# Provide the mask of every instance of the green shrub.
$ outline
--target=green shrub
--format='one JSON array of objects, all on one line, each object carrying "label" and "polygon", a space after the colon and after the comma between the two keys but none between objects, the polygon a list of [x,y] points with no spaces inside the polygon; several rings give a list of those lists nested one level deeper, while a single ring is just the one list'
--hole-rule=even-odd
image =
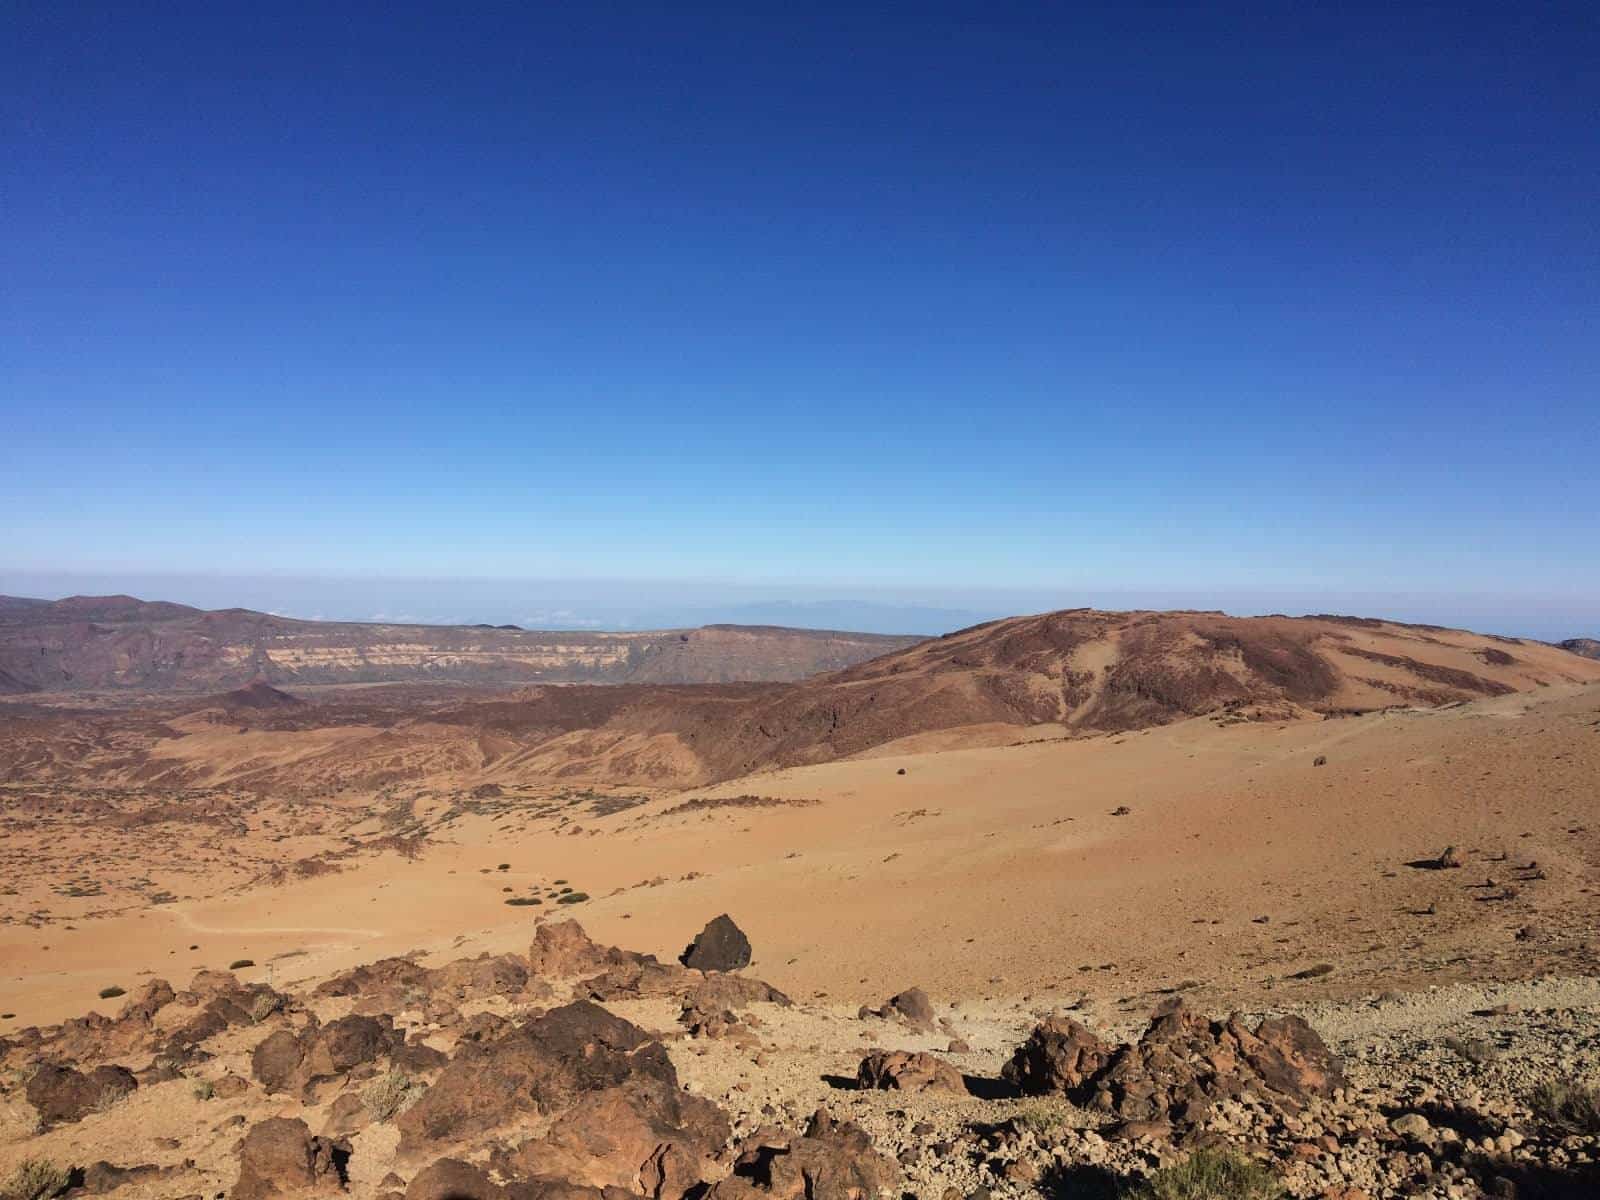
[{"label": "green shrub", "polygon": [[1536,1116],[1554,1129],[1568,1135],[1585,1135],[1600,1134],[1600,1087],[1589,1086],[1572,1081],[1544,1081],[1534,1090],[1531,1106]]},{"label": "green shrub", "polygon": [[230,971],[250,968],[256,965],[253,960],[246,958],[236,960],[230,963],[228,968]]},{"label": "green shrub", "polygon": [[511,906],[526,906],[539,905],[544,902],[538,897],[513,897],[505,900],[504,903]]},{"label": "green shrub", "polygon": [[214,1096],[214,1084],[208,1080],[200,1080],[193,1085],[192,1092],[195,1099],[201,1101],[210,1101]]},{"label": "green shrub", "polygon": [[1133,1200],[1276,1200],[1284,1194],[1277,1176],[1267,1166],[1231,1153],[1209,1150],[1197,1150],[1183,1163],[1160,1169],[1141,1182],[1131,1194]]},{"label": "green shrub", "polygon": [[21,1161],[8,1181],[4,1193],[8,1200],[48,1200],[65,1190],[69,1182],[68,1171],[43,1158],[30,1158]]},{"label": "green shrub", "polygon": [[126,994],[125,990],[119,986],[110,986],[100,990],[98,994],[101,999],[110,999],[122,996]]},{"label": "green shrub", "polygon": [[570,892],[559,897],[556,903],[563,904],[572,904],[582,902],[590,899],[586,893],[578,892]]}]

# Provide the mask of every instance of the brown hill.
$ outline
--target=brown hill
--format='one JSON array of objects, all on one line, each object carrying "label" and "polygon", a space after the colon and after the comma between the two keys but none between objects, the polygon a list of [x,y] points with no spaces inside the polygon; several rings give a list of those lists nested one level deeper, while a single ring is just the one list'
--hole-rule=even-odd
[{"label": "brown hill", "polygon": [[231,691],[216,699],[223,707],[261,710],[292,708],[302,703],[297,698],[262,681],[258,680],[242,688]]},{"label": "brown hill", "polygon": [[49,602],[0,597],[0,693],[105,691],[220,692],[258,680],[272,685],[413,682],[486,684],[659,682],[666,683],[792,680],[844,667],[917,641],[914,637],[758,627],[712,626],[701,629],[615,633],[525,631],[512,627],[409,625],[295,620],[242,609],[205,611],[180,605],[115,596],[71,598]]},{"label": "brown hill", "polygon": [[1074,610],[995,622],[916,645],[827,676],[792,684],[541,686],[491,700],[374,691],[257,714],[245,733],[200,714],[167,718],[18,716],[0,732],[0,780],[83,779],[189,787],[225,783],[301,794],[405,785],[449,789],[485,783],[541,787],[570,782],[693,786],[771,768],[823,762],[864,754],[1134,730],[1209,714],[1219,723],[1306,720],[1393,707],[1430,707],[1562,684],[1600,681],[1600,664],[1541,643],[1357,618],[1235,618],[1216,613],[1114,613]]},{"label": "brown hill", "polygon": [[1572,653],[1591,659],[1600,659],[1600,639],[1579,637],[1564,640],[1558,643],[1559,647]]}]

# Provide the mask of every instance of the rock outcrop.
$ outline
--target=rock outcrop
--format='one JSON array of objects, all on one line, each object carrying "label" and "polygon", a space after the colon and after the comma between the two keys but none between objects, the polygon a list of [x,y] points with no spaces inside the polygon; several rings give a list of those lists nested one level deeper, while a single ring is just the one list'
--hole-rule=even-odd
[{"label": "rock outcrop", "polygon": [[892,1162],[874,1150],[869,1134],[851,1123],[835,1121],[825,1109],[818,1109],[802,1134],[764,1127],[747,1140],[730,1176],[716,1183],[707,1194],[708,1200],[871,1200],[892,1190],[900,1173]]},{"label": "rock outcrop", "polygon": [[1328,1097],[1344,1083],[1337,1058],[1300,1017],[1265,1019],[1252,1031],[1237,1014],[1224,1022],[1207,1020],[1175,1000],[1159,1008],[1139,1041],[1111,1049],[1078,1023],[1053,1019],[1036,1028],[1005,1069],[1005,1078],[1032,1095],[1059,1091],[1081,1104],[1132,1122],[1193,1126],[1203,1120],[1213,1103],[1253,1092],[1288,1112],[1298,1112],[1310,1097]]}]

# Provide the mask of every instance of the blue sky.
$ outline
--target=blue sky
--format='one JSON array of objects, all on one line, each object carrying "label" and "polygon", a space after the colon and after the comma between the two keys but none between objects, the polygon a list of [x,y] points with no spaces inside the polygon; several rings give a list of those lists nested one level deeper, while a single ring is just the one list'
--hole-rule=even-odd
[{"label": "blue sky", "polygon": [[[296,606],[505,618],[548,612],[727,611],[784,600],[988,611],[987,602],[1046,607],[1120,597],[1258,611],[1386,606],[1400,614],[1552,636],[1600,626],[1600,119],[1600,25],[1592,6],[1207,6],[674,6],[576,6],[8,6],[0,94],[0,585],[199,594],[219,579],[247,598],[292,577]],[[507,599],[450,605],[434,584]]]}]

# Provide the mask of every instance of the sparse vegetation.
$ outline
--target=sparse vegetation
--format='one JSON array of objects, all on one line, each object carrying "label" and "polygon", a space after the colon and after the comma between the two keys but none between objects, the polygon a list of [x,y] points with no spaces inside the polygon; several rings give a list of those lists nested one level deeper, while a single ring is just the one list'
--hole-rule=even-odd
[{"label": "sparse vegetation", "polygon": [[544,902],[538,897],[510,897],[503,902],[510,906],[529,906],[540,905]]},{"label": "sparse vegetation", "polygon": [[1543,1082],[1535,1089],[1531,1099],[1531,1107],[1538,1118],[1554,1129],[1568,1135],[1600,1135],[1600,1086],[1589,1085],[1570,1080],[1551,1080]]},{"label": "sparse vegetation", "polygon": [[123,996],[127,993],[122,987],[113,985],[101,989],[98,994],[100,999],[111,999]]},{"label": "sparse vegetation", "polygon": [[263,991],[257,995],[251,1003],[250,1014],[252,1021],[257,1025],[280,1010],[282,1004],[282,997],[270,991]]},{"label": "sparse vegetation", "polygon": [[586,893],[578,892],[571,892],[558,897],[557,904],[573,904],[586,901],[590,898]]},{"label": "sparse vegetation", "polygon": [[1283,1195],[1283,1188],[1273,1171],[1265,1165],[1232,1153],[1202,1149],[1192,1154],[1185,1162],[1160,1169],[1148,1177],[1131,1192],[1131,1200],[1275,1200]]},{"label": "sparse vegetation", "polygon": [[698,798],[687,801],[668,809],[662,814],[667,816],[725,808],[737,808],[742,809],[768,807],[810,807],[818,805],[821,801],[805,798],[782,798],[752,794],[742,794],[736,796],[716,798]]},{"label": "sparse vegetation", "polygon": [[421,1094],[426,1087],[402,1071],[392,1070],[387,1074],[373,1081],[361,1093],[361,1101],[371,1117],[378,1122],[385,1122],[405,1111]]},{"label": "sparse vegetation", "polygon": [[1012,1119],[1014,1126],[1020,1130],[1030,1130],[1036,1133],[1046,1133],[1061,1126],[1067,1117],[1061,1105],[1039,1100],[1028,1104],[1014,1115]]},{"label": "sparse vegetation", "polygon": [[69,1172],[48,1160],[40,1158],[30,1158],[21,1161],[7,1182],[4,1194],[8,1200],[46,1200],[59,1194],[67,1188],[69,1181]]},{"label": "sparse vegetation", "polygon": [[257,964],[253,960],[247,958],[236,960],[230,963],[228,969],[231,970],[238,970],[253,967]]},{"label": "sparse vegetation", "polygon": [[210,1101],[214,1096],[214,1084],[208,1080],[200,1080],[193,1085],[192,1092],[195,1099],[201,1101]]}]

